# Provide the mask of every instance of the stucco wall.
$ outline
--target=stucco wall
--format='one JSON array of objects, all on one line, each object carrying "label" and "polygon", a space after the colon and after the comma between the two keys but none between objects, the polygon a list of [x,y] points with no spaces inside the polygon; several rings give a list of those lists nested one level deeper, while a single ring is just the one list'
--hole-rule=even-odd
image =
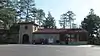
[{"label": "stucco wall", "polygon": [[[20,33],[22,33],[25,32],[23,33],[32,32],[32,25],[31,24],[28,24],[24,25],[20,25]],[[25,26],[28,26],[28,29],[25,29]]]},{"label": "stucco wall", "polygon": [[[32,43],[32,33],[35,31],[33,26],[35,25],[29,24],[22,24],[21,26],[20,24],[19,36],[19,43],[22,43],[23,37],[24,34],[28,34],[30,43]],[[25,27],[26,26],[29,28],[25,29]]]},{"label": "stucco wall", "polygon": [[33,27],[32,31],[34,32],[38,30],[38,27],[33,25],[32,27]]},{"label": "stucco wall", "polygon": [[47,39],[45,38],[49,39],[47,38],[53,38],[55,40],[59,40],[59,34],[33,34],[33,39],[42,38]]}]

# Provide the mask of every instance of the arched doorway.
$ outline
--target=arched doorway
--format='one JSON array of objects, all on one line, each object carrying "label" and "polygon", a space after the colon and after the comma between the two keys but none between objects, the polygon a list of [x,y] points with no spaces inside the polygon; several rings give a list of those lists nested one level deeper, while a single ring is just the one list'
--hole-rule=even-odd
[{"label": "arched doorway", "polygon": [[22,45],[23,44],[29,44],[29,38],[28,34],[24,34],[23,37]]}]

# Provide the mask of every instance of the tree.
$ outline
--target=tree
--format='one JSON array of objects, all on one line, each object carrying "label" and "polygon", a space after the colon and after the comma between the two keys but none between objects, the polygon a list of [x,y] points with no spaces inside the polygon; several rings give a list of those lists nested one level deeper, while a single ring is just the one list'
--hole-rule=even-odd
[{"label": "tree", "polygon": [[[86,19],[85,17],[81,24],[83,29],[87,30],[89,34],[89,38],[88,41],[93,44],[94,43],[94,39],[99,39],[100,41],[99,34],[100,22],[100,17],[95,14],[94,15],[94,10],[92,9],[90,9],[89,15],[87,15]],[[99,41],[99,43],[100,43],[100,42]]]},{"label": "tree", "polygon": [[66,26],[68,26],[68,20],[66,12],[65,14],[62,14],[60,20],[59,19],[60,26],[61,26],[65,29]]},{"label": "tree", "polygon": [[13,5],[11,0],[0,0],[0,8],[4,8],[4,7],[8,8],[12,8]]},{"label": "tree", "polygon": [[5,30],[6,28],[11,26],[14,20],[15,16],[15,10],[10,6],[8,2],[9,0],[5,1],[0,2],[2,3],[0,11],[0,20],[3,21],[4,25]]},{"label": "tree", "polygon": [[72,24],[72,28],[77,28],[77,24],[73,23]]},{"label": "tree", "polygon": [[40,27],[43,23],[43,19],[45,18],[45,14],[43,10],[42,9],[38,9],[36,14],[38,15],[36,15],[38,22],[38,23]]},{"label": "tree", "polygon": [[37,12],[35,11],[37,11],[35,7],[34,8],[35,5],[34,0],[18,0],[20,1],[15,1],[15,4],[14,5],[17,12],[17,18],[19,18],[20,23],[23,19],[24,20],[27,22],[31,21],[35,18],[33,17],[37,17],[33,15]]},{"label": "tree", "polygon": [[43,22],[44,29],[45,28],[55,28],[56,27],[55,24],[54,16],[53,18],[50,12],[48,12],[48,16]]},{"label": "tree", "polygon": [[74,19],[75,14],[71,11],[69,11],[66,13],[68,17],[68,21],[70,26],[71,29],[72,27],[72,22],[74,22],[75,18]]},{"label": "tree", "polygon": [[63,25],[64,30],[66,27],[66,26],[70,25],[70,29],[72,26],[72,22],[76,19],[72,18],[76,15],[71,11],[67,11],[69,12],[62,14],[60,19],[59,22],[62,27]]},{"label": "tree", "polygon": [[0,8],[1,8],[5,7],[6,0],[0,0]]},{"label": "tree", "polygon": [[[0,25],[2,28],[3,26],[5,30],[10,28],[14,22],[15,14],[16,14],[14,8],[13,9],[12,4],[10,0],[0,0]],[[5,33],[3,37],[3,34],[2,37],[0,39],[0,43],[3,43],[5,40],[8,36],[7,37],[7,32],[3,32]],[[6,38],[2,38],[5,37],[6,37]]]}]

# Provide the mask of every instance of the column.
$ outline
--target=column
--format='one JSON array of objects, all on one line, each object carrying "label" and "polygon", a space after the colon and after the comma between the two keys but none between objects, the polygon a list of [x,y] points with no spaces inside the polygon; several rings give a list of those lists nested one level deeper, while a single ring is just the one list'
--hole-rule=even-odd
[{"label": "column", "polygon": [[79,42],[79,34],[77,34],[77,42]]},{"label": "column", "polygon": [[23,39],[21,39],[22,37],[20,33],[19,34],[19,38],[18,43],[21,44],[21,40]]}]

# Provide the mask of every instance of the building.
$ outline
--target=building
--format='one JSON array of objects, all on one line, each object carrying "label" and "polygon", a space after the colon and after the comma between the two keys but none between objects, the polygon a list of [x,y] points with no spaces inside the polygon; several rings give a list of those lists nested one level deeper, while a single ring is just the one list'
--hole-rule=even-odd
[{"label": "building", "polygon": [[19,23],[20,27],[19,32],[19,43],[21,44],[28,43],[32,43],[33,33],[34,32],[38,30],[38,25],[33,22],[22,22],[24,23]]},{"label": "building", "polygon": [[19,43],[22,44],[27,44],[25,43],[29,44],[27,43],[32,43],[33,40],[40,39],[46,39],[53,38],[54,39],[54,43],[56,43],[56,40],[61,40],[59,41],[63,43],[67,40],[65,39],[68,39],[68,43],[71,44],[77,43],[78,44],[86,44],[87,42],[88,34],[86,30],[80,29],[39,29],[37,24],[36,24],[32,22],[29,22],[25,23],[18,23],[20,24],[19,37]]},{"label": "building", "polygon": [[70,43],[71,43],[75,44],[73,43],[77,43],[78,45],[78,43],[85,44],[87,43],[88,34],[87,31],[86,31],[82,29],[39,29],[38,31],[34,32],[33,33],[33,37],[34,39],[39,38],[48,39],[49,38],[53,38],[54,39],[54,43],[56,43],[56,40],[60,40],[60,42],[65,42],[67,38],[70,45]]}]

